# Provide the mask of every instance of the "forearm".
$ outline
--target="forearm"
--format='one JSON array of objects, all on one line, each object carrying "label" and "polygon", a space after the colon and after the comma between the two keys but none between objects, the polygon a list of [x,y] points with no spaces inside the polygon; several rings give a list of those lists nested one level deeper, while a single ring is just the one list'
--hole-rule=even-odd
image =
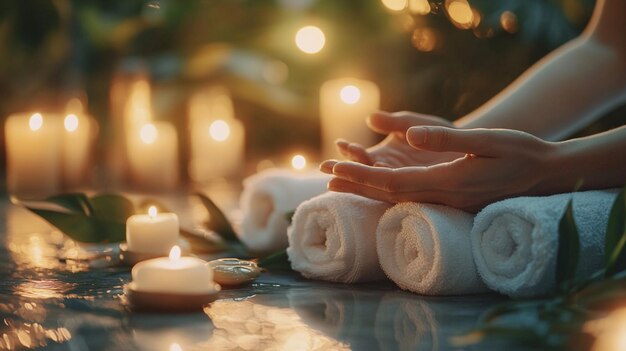
[{"label": "forearm", "polygon": [[598,6],[590,23],[584,34],[550,54],[536,64],[508,87],[477,110],[455,122],[456,126],[463,128],[505,128],[525,131],[548,140],[561,140],[597,118],[621,102],[626,101],[626,43],[623,39],[623,34],[626,29],[626,0],[598,0]]},{"label": "forearm", "polygon": [[577,184],[582,183],[581,189],[599,189],[626,186],[626,126],[606,132],[588,137],[553,143],[553,151],[545,156],[545,171],[539,173],[539,182],[532,192],[538,194],[557,193],[573,191]]}]

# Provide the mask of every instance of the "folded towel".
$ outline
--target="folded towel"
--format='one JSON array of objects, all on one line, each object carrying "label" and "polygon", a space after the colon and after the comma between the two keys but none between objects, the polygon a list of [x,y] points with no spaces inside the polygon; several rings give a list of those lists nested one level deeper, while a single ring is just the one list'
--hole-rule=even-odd
[{"label": "folded towel", "polygon": [[331,177],[320,172],[299,172],[277,169],[271,169],[257,174],[245,179],[243,184],[244,188],[240,200],[240,204],[243,214],[241,229],[239,233],[240,238],[247,247],[253,251],[260,252],[272,252],[285,249],[288,243],[286,234],[288,225],[287,214],[294,211],[300,203],[327,191],[327,184]]},{"label": "folded towel", "polygon": [[555,289],[555,278],[556,258],[558,247],[558,229],[560,220],[565,211],[568,201],[573,198],[574,218],[579,230],[580,242],[580,260],[577,270],[577,276],[584,277],[601,268],[603,262],[604,238],[609,213],[616,191],[589,191],[556,195],[545,197],[522,197],[509,199],[492,204],[484,208],[476,217],[471,236],[473,253],[478,272],[489,287],[502,293],[514,297],[525,297],[545,294]]},{"label": "folded towel", "polygon": [[386,203],[346,193],[338,193],[330,192],[304,202],[297,208],[292,225],[288,230],[289,246],[287,252],[292,268],[308,278],[347,283],[353,282],[381,280],[385,277],[379,265],[376,252],[375,231],[379,219],[390,205]]},{"label": "folded towel", "polygon": [[403,289],[426,295],[457,295],[483,292],[487,290],[476,270],[471,250],[470,234],[473,219],[472,215],[453,208],[439,205],[412,203],[408,202],[398,204],[387,211],[381,219],[377,231],[377,248],[381,266],[388,277]]}]

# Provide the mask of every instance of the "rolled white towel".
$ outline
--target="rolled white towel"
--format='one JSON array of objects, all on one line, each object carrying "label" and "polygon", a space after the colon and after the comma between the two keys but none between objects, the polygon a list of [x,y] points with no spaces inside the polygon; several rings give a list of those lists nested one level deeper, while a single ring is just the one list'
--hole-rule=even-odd
[{"label": "rolled white towel", "polygon": [[243,184],[244,188],[240,200],[240,205],[243,215],[239,236],[243,243],[250,249],[257,252],[270,252],[282,250],[287,247],[287,231],[288,223],[287,214],[294,211],[302,202],[327,191],[327,184],[331,177],[320,172],[297,172],[281,169],[269,169],[245,179]]},{"label": "rolled white towel", "polygon": [[573,198],[574,218],[579,231],[580,243],[580,258],[576,276],[584,277],[601,268],[603,262],[604,238],[609,213],[616,191],[589,191],[554,195],[545,197],[521,197],[504,200],[485,207],[476,217],[471,236],[473,254],[478,271],[484,281],[490,288],[512,297],[525,297],[545,294],[555,289],[555,279],[556,257],[558,249],[558,229],[560,220],[565,211],[568,201]]},{"label": "rolled white towel", "polygon": [[398,204],[387,211],[381,219],[377,231],[377,248],[381,266],[388,277],[403,289],[426,295],[454,295],[478,293],[487,291],[477,272],[472,255],[469,235],[472,227],[473,216],[465,212],[449,207],[438,205],[406,202]]},{"label": "rolled white towel", "polygon": [[308,278],[347,283],[380,280],[386,278],[379,265],[376,252],[375,231],[379,219],[390,205],[386,203],[361,197],[353,194],[329,192],[304,202],[297,208],[292,224],[288,229],[289,247],[287,251],[292,268]]}]

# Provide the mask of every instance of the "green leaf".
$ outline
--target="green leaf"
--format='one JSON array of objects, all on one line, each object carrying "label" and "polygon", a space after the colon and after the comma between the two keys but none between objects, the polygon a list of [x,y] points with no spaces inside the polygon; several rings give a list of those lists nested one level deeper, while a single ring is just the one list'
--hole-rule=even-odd
[{"label": "green leaf", "polygon": [[206,224],[208,229],[215,231],[221,237],[226,241],[231,242],[241,243],[230,223],[224,214],[211,199],[204,195],[205,194],[197,193],[196,194],[200,199],[202,203],[207,210],[209,214],[209,219]]},{"label": "green leaf", "polygon": [[569,289],[574,283],[578,261],[579,251],[579,237],[573,213],[573,206],[571,198],[565,212],[559,223],[559,236],[556,269],[556,279],[557,287],[563,290]]},{"label": "green leaf", "polygon": [[626,269],[626,195],[625,197],[626,187],[618,195],[615,200],[611,209],[608,221],[605,239],[605,261],[606,271],[605,275],[608,277]]},{"label": "green leaf", "polygon": [[90,198],[88,202],[91,204],[94,214],[93,216],[99,219],[113,222],[126,223],[126,220],[136,212],[133,204],[129,199],[117,194],[101,194]]},{"label": "green leaf", "polygon": [[291,264],[290,264],[286,250],[283,250],[270,255],[262,259],[258,263],[258,265],[266,269],[287,270],[291,270]]},{"label": "green leaf", "polygon": [[78,212],[82,213],[89,216],[93,214],[93,209],[87,197],[84,193],[69,193],[65,194],[61,194],[52,196],[45,199],[45,202],[53,203],[71,211]]},{"label": "green leaf", "polygon": [[125,223],[111,222],[94,218],[81,213],[66,213],[49,210],[25,207],[41,217],[73,239],[81,242],[96,243],[119,242],[125,240]]}]

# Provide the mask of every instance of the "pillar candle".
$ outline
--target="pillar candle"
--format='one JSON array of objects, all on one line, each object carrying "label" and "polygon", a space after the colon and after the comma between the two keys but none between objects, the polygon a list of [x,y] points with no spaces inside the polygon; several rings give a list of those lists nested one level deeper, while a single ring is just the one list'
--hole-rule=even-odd
[{"label": "pillar candle", "polygon": [[174,126],[166,122],[155,122],[153,123],[147,123],[127,134],[128,157],[132,175],[137,186],[145,190],[164,191],[173,190],[178,183],[179,176],[178,153],[178,139]]},{"label": "pillar candle", "polygon": [[82,114],[68,114],[63,121],[63,175],[66,186],[73,187],[79,186],[84,184],[86,179],[86,174],[89,162],[89,157],[92,145],[92,124],[96,124],[90,118]]},{"label": "pillar candle", "polygon": [[61,159],[62,143],[58,120],[60,116],[36,114],[18,114],[8,117],[5,124],[5,132],[7,159],[7,185],[10,193],[19,197],[30,198],[47,196],[59,191],[61,183]]},{"label": "pillar candle", "polygon": [[167,255],[173,246],[178,243],[179,235],[179,224],[178,217],[173,213],[157,213],[157,208],[153,206],[149,209],[148,214],[139,214],[129,217],[126,223],[126,236],[127,246],[129,251],[141,253],[162,254]]},{"label": "pillar candle", "polygon": [[189,109],[189,122],[191,145],[191,154],[189,168],[189,174],[194,181],[202,182],[221,177],[232,175],[241,169],[244,159],[245,134],[243,124],[238,120],[234,118],[234,111],[232,101],[225,89],[221,88],[212,88],[197,94],[191,99]]},{"label": "pillar candle", "polygon": [[375,134],[369,130],[366,124],[366,116],[379,109],[380,92],[377,86],[372,82],[350,78],[343,78],[329,81],[323,84],[320,90],[321,139],[322,149],[323,158],[337,158],[341,157],[335,146],[335,140],[340,138],[359,143],[366,147],[371,145],[375,140]]}]

